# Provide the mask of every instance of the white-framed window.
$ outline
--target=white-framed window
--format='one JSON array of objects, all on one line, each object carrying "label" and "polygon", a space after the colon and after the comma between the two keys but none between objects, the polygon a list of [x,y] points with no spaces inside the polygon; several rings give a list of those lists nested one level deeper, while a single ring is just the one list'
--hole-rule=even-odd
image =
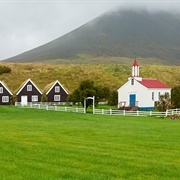
[{"label": "white-framed window", "polygon": [[54,101],[60,101],[60,95],[54,95]]},{"label": "white-framed window", "polygon": [[55,92],[60,92],[60,87],[59,86],[55,86]]},{"label": "white-framed window", "polygon": [[152,100],[154,100],[154,92],[152,92]]},{"label": "white-framed window", "polygon": [[134,79],[132,77],[131,81],[131,85],[134,85]]},{"label": "white-framed window", "polygon": [[32,102],[38,102],[38,96],[36,95],[32,95]]},{"label": "white-framed window", "polygon": [[9,102],[9,96],[2,96],[2,102],[6,103]]},{"label": "white-framed window", "polygon": [[0,93],[3,93],[3,87],[0,87]]},{"label": "white-framed window", "polygon": [[32,85],[27,85],[27,91],[32,91]]}]

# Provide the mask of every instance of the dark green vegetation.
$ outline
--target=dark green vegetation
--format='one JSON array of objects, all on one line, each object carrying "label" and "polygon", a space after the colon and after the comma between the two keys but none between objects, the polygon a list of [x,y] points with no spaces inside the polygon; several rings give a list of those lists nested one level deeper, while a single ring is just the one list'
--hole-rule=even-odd
[{"label": "dark green vegetation", "polygon": [[[95,96],[95,106],[98,105],[99,102],[109,101],[113,94],[108,87],[103,87],[95,85],[94,81],[90,80],[85,80],[81,82],[80,81],[79,87],[72,92],[74,93],[69,94],[67,100],[69,103],[73,102],[74,106],[77,102],[78,104],[80,101],[84,108],[84,98],[87,97],[93,98],[91,97]],[[87,110],[88,106],[92,105],[93,103],[92,99],[87,99],[86,100],[86,108]],[[116,95],[116,99],[113,105],[117,105],[118,103],[117,101],[118,97],[116,93]]]},{"label": "dark green vegetation", "polygon": [[142,59],[144,64],[151,64],[180,65],[180,14],[173,14],[165,12],[159,12],[149,13],[144,11],[116,10],[118,11],[107,13],[86,24],[67,34],[55,40],[44,45],[19,55],[6,60],[12,62],[37,62],[60,63],[87,63],[110,64],[129,63],[131,59],[137,57]]},{"label": "dark green vegetation", "polygon": [[[159,101],[157,103],[157,109],[160,111],[165,112],[166,110],[171,108],[171,97],[174,95],[170,96],[169,93],[165,93],[164,95],[160,95]],[[178,108],[178,106],[173,107],[176,108]]]},{"label": "dark green vegetation", "polygon": [[109,116],[86,114],[81,114],[29,109],[24,109],[13,107],[7,107],[0,106],[0,170],[0,179],[68,179],[151,179],[180,179],[179,169],[180,167],[180,156],[179,152],[180,146],[180,140],[179,136],[180,128],[180,121],[175,121],[159,118],[129,117]]},{"label": "dark green vegetation", "polygon": [[[107,87],[111,90],[115,90],[115,91],[125,83],[126,83],[129,76],[131,76],[131,65],[107,65],[103,64],[95,65],[89,64],[85,65],[76,65],[70,64],[72,65],[51,64],[53,65],[47,64],[28,64],[4,63],[0,63],[0,65],[5,66],[11,68],[11,73],[4,74],[0,75],[0,80],[5,82],[5,83],[11,91],[11,92],[15,93],[23,82],[25,82],[29,77],[42,91],[49,84],[57,80],[59,80],[64,87],[71,93],[78,88],[79,84],[84,80],[90,79],[94,81],[97,86]],[[168,66],[146,65],[140,66],[140,76],[147,78],[155,78],[163,82],[171,87],[174,87],[180,84],[180,66]],[[132,62],[133,65],[133,59]]]},{"label": "dark green vegetation", "polygon": [[10,73],[11,71],[12,70],[8,67],[4,66],[0,66],[0,75],[4,73]]},{"label": "dark green vegetation", "polygon": [[173,88],[172,89],[171,94],[172,98],[171,96],[172,99],[171,99],[173,107],[180,107],[180,85],[177,86]]}]

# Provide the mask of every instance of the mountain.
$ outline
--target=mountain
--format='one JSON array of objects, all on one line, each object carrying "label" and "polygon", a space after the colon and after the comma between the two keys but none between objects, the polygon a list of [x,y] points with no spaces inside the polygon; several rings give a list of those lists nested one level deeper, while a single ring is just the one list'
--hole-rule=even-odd
[{"label": "mountain", "polygon": [[90,60],[96,57],[106,57],[111,64],[111,57],[117,57],[136,58],[134,57],[142,58],[146,61],[150,61],[151,59],[155,59],[163,64],[180,65],[180,16],[172,13],[162,12],[150,13],[146,11],[118,10],[120,11],[109,12],[93,20],[86,24],[63,36],[48,43],[36,48],[11,58],[4,60],[10,62],[54,62],[54,60],[65,63],[75,62],[83,57],[85,63],[91,63]]}]

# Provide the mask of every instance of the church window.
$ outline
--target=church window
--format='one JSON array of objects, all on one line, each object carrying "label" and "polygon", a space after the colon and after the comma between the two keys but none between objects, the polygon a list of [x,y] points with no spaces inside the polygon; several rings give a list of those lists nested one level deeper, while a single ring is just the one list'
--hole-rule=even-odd
[{"label": "church window", "polygon": [[132,77],[131,81],[131,85],[134,85],[134,79]]}]

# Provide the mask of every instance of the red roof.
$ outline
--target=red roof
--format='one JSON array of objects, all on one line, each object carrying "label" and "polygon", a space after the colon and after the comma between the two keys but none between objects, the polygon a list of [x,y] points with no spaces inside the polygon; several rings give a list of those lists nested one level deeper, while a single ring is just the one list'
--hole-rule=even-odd
[{"label": "red roof", "polygon": [[134,66],[138,66],[136,59],[135,58],[133,65]]},{"label": "red roof", "polygon": [[156,79],[144,78],[142,78],[142,81],[138,81],[139,83],[148,88],[170,88],[170,87]]}]

